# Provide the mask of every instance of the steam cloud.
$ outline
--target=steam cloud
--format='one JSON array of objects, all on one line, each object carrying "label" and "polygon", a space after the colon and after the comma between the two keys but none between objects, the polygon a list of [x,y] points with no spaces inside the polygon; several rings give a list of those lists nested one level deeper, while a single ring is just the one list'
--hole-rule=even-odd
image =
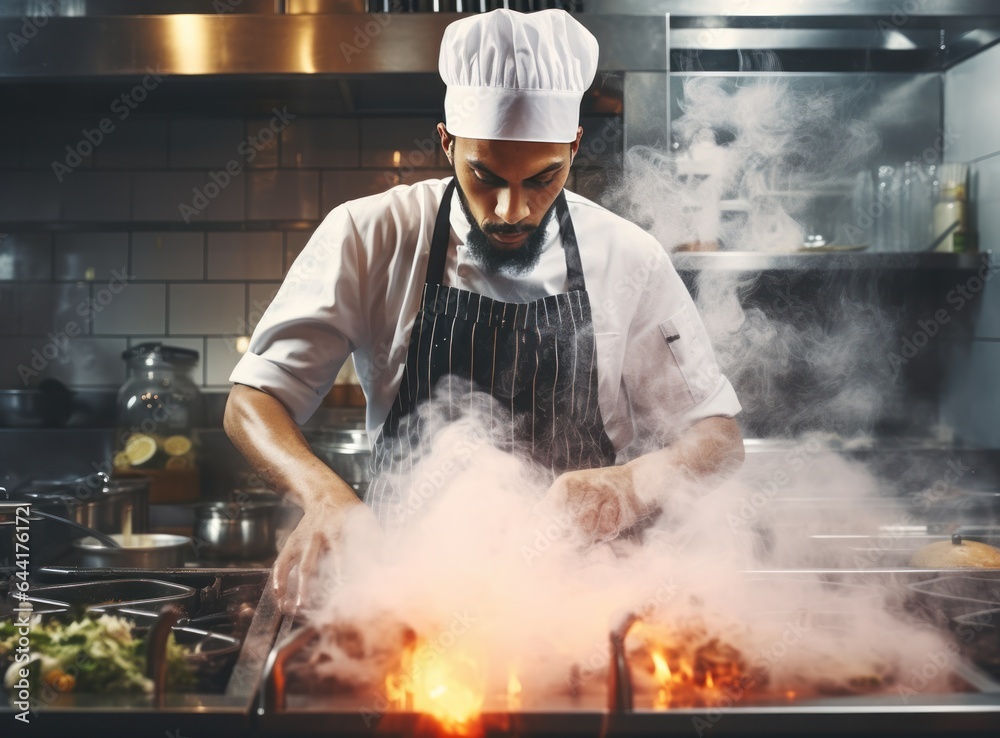
[{"label": "steam cloud", "polygon": [[[567,697],[572,681],[594,708],[604,707],[609,631],[630,612],[644,616],[632,646],[653,635],[677,642],[700,630],[737,648],[760,689],[853,693],[874,682],[895,691],[936,654],[948,652],[939,635],[900,615],[899,592],[875,585],[862,587],[829,582],[805,572],[792,576],[767,576],[765,569],[858,566],[852,554],[818,547],[810,532],[865,532],[903,517],[865,468],[828,451],[814,429],[851,435],[868,432],[895,384],[883,357],[896,319],[880,309],[863,280],[852,294],[832,295],[832,315],[815,316],[813,305],[791,294],[779,311],[764,309],[749,299],[765,278],[755,273],[712,272],[697,281],[697,302],[723,372],[734,382],[754,429],[798,439],[785,454],[748,460],[741,472],[721,485],[666,490],[666,511],[642,536],[596,545],[580,538],[567,517],[538,504],[549,486],[545,476],[496,447],[489,433],[489,399],[472,397],[463,416],[451,419],[434,403],[420,409],[421,420],[437,429],[432,447],[422,449],[414,473],[396,481],[401,513],[384,558],[374,558],[365,541],[355,541],[341,556],[346,578],[309,615],[324,628],[323,648],[314,659],[317,671],[343,685],[378,690],[410,627],[432,646],[431,658],[466,665],[463,680],[483,685],[488,696],[502,693],[512,670],[524,686],[524,707],[544,707]],[[874,127],[849,117],[851,92],[804,96],[776,78],[753,78],[730,90],[717,78],[695,78],[686,84],[684,114],[673,125],[680,153],[638,148],[626,153],[624,178],[604,203],[646,228],[671,251],[683,244],[719,244],[723,249],[761,252],[790,251],[802,245],[805,200],[794,194],[855,170],[879,143]],[[744,204],[736,216],[705,205],[721,200]],[[837,499],[822,512],[805,495]],[[649,672],[638,662],[633,668],[641,687]],[[941,669],[930,688],[941,688],[946,670]],[[818,292],[833,288],[820,278]]]}]

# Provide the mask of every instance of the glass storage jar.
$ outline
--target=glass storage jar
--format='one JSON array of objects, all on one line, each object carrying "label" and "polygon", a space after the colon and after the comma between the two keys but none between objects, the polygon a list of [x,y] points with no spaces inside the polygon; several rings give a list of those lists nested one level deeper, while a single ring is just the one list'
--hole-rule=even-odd
[{"label": "glass storage jar", "polygon": [[142,475],[151,478],[150,502],[181,502],[197,500],[199,496],[199,477],[195,429],[202,423],[202,396],[192,376],[192,371],[199,358],[198,351],[154,343],[144,343],[122,352],[128,364],[128,378],[119,391],[117,401],[117,438],[113,463],[116,476]]}]

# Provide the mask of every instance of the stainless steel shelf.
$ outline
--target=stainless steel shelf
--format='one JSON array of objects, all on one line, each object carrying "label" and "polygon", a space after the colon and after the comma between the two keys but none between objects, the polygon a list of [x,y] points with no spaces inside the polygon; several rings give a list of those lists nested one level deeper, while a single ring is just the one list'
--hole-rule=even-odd
[{"label": "stainless steel shelf", "polygon": [[670,254],[676,270],[683,271],[714,270],[744,272],[772,270],[936,270],[954,270],[973,271],[993,263],[991,251],[974,253],[878,253],[856,252],[785,253],[735,252],[683,252]]}]

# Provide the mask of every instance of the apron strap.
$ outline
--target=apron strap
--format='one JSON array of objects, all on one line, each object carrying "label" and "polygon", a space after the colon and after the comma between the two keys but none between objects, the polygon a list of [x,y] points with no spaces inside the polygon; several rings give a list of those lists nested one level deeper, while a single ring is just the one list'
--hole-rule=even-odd
[{"label": "apron strap", "polygon": [[[447,254],[450,241],[450,221],[451,201],[457,185],[457,180],[454,176],[447,186],[436,217],[425,279],[425,283],[431,285],[443,284]],[[586,291],[586,286],[575,231],[569,212],[564,191],[560,191],[555,202],[561,240],[566,260],[567,276],[567,292]]]},{"label": "apron strap", "polygon": [[450,240],[450,209],[452,197],[456,188],[457,180],[454,176],[446,189],[437,213],[425,278],[425,284],[435,285],[443,283],[447,253]]},{"label": "apron strap", "polygon": [[579,291],[584,292],[586,288],[581,259],[574,227],[569,212],[564,191],[560,191],[556,201],[557,216],[559,221],[560,235],[565,255],[567,270],[567,292]]}]

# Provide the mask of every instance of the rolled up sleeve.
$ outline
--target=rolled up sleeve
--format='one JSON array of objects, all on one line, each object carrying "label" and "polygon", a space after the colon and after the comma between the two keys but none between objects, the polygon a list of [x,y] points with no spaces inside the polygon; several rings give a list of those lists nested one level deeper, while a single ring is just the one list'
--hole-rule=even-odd
[{"label": "rolled up sleeve", "polygon": [[287,276],[253,332],[248,349],[230,376],[231,382],[253,387],[272,395],[284,405],[296,422],[303,423],[313,414],[332,385],[340,369],[368,332],[363,307],[358,233],[348,210],[343,205],[330,213],[313,235],[292,266]]},{"label": "rolled up sleeve", "polygon": [[623,369],[623,379],[628,395],[635,437],[659,445],[664,444],[695,422],[713,416],[734,417],[742,408],[730,382],[720,371],[706,330],[689,293],[667,256],[661,251],[650,263],[649,274],[638,301],[629,331]]}]

